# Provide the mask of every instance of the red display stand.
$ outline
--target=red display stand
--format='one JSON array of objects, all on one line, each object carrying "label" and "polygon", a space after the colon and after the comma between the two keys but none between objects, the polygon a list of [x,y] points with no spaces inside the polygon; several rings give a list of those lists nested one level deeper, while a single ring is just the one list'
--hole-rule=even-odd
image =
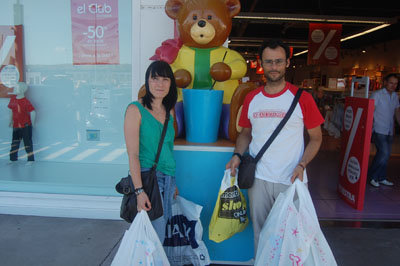
[{"label": "red display stand", "polygon": [[374,106],[374,100],[365,98],[350,97],[346,97],[345,103],[345,107],[341,153],[341,161],[339,175],[338,193],[342,199],[354,208],[361,211],[363,209],[365,190],[368,168],[368,163],[370,151],[370,145],[372,129]]}]

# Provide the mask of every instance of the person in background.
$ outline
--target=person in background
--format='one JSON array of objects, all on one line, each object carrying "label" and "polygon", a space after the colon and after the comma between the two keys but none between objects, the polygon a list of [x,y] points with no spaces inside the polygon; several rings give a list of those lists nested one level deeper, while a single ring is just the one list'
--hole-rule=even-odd
[{"label": "person in background", "polygon": [[[248,191],[250,207],[250,214],[253,222],[254,240],[254,249],[256,255],[260,231],[272,207],[280,192],[284,192],[297,178],[307,184],[306,165],[316,156],[322,141],[321,125],[324,121],[311,94],[303,91],[298,103],[291,117],[260,160],[257,165],[254,184]],[[237,139],[233,156],[226,166],[235,175],[243,153],[249,148],[249,154],[255,157],[287,112],[298,90],[295,86],[285,81],[285,73],[290,64],[290,49],[280,40],[270,40],[262,45],[260,55],[267,83],[247,95],[244,102],[239,124],[243,129]],[[310,139],[304,151],[304,127],[306,127]]]},{"label": "person in background", "polygon": [[382,184],[388,186],[392,186],[395,184],[387,179],[387,165],[390,157],[393,140],[394,130],[394,117],[400,125],[400,108],[398,95],[395,91],[398,85],[399,77],[393,73],[388,75],[384,79],[384,84],[383,88],[377,91],[373,92],[370,98],[374,100],[374,107],[375,105],[373,124],[373,135],[372,137],[377,151],[371,164],[368,171],[368,176],[370,180],[370,184],[375,187],[379,187]]},{"label": "person in background", "polygon": [[32,136],[32,127],[35,121],[36,115],[35,109],[29,100],[25,96],[26,91],[28,90],[28,85],[24,82],[18,82],[14,88],[12,94],[8,107],[11,111],[10,121],[9,126],[13,128],[11,148],[10,151],[10,161],[13,162],[18,160],[18,153],[21,140],[23,139],[28,162],[33,162],[34,158]]},{"label": "person in background", "polygon": [[176,196],[178,192],[176,188],[175,177],[175,160],[173,154],[173,146],[175,134],[173,123],[172,110],[177,100],[177,91],[174,76],[171,68],[168,63],[161,61],[154,61],[149,66],[145,75],[145,82],[146,94],[137,101],[133,102],[128,106],[125,114],[124,127],[124,132],[126,145],[129,161],[129,168],[137,197],[137,207],[138,211],[144,210],[149,211],[152,207],[148,197],[142,188],[142,182],[141,171],[148,170],[153,166],[157,152],[159,143],[167,113],[170,113],[170,117],[158,164],[156,170],[156,174],[161,195],[163,201],[164,215],[151,222],[160,239],[161,243],[164,243],[166,223],[171,214],[172,199]]}]

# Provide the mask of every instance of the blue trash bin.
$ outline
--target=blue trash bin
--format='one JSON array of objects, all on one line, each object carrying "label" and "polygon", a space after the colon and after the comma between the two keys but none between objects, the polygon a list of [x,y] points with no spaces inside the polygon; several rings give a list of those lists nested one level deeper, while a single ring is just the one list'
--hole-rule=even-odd
[{"label": "blue trash bin", "polygon": [[186,138],[187,142],[204,143],[212,143],[217,141],[222,107],[223,95],[223,91],[217,90],[208,90],[182,89],[183,96],[184,118],[185,122]]}]

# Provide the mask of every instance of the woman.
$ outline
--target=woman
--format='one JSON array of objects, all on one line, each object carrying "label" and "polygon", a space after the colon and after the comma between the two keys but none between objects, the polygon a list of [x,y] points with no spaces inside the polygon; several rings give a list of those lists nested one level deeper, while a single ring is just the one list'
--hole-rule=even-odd
[{"label": "woman", "polygon": [[[146,94],[137,101],[133,102],[127,107],[124,124],[124,131],[125,139],[129,160],[129,167],[133,183],[135,188],[142,188],[141,171],[148,170],[153,166],[155,159],[166,115],[169,112],[170,116],[166,133],[160,155],[156,173],[160,191],[163,201],[164,215],[152,222],[162,244],[165,237],[165,228],[167,220],[171,215],[172,198],[177,196],[177,192],[175,181],[175,162],[173,154],[173,144],[175,133],[173,125],[172,109],[177,101],[177,91],[173,73],[168,63],[161,61],[154,61],[147,69],[145,77]],[[137,207],[138,211],[143,210],[148,211],[152,208],[149,198],[144,191],[137,195]]]}]

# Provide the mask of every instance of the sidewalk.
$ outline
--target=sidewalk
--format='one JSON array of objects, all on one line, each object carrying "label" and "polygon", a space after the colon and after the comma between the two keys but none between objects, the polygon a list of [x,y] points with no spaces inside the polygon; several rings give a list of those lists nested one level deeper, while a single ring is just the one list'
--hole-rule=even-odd
[{"label": "sidewalk", "polygon": [[5,215],[0,215],[0,265],[6,266],[81,266],[110,265],[124,231],[128,228],[129,224],[124,221],[85,219],[64,218],[29,216]]},{"label": "sidewalk", "polygon": [[[2,266],[81,266],[106,266],[110,265],[119,245],[119,240],[129,225],[125,221],[85,219],[61,218],[28,216],[6,215],[0,215],[0,261]],[[372,265],[386,266],[397,265],[400,258],[400,223],[369,223],[368,228],[354,228],[355,225],[363,227],[361,223],[337,224],[323,221],[323,231],[340,266],[357,266]]]}]

